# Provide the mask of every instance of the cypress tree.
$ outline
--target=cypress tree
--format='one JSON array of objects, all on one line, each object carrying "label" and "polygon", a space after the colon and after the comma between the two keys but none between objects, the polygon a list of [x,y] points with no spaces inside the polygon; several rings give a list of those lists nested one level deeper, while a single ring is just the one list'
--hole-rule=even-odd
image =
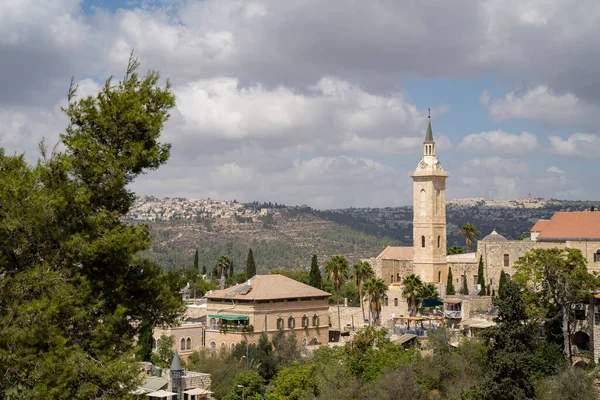
[{"label": "cypress tree", "polygon": [[484,274],[484,268],[482,256],[481,254],[480,257],[478,271],[477,282],[480,288],[479,295],[482,296],[486,295],[486,288]]},{"label": "cypress tree", "polygon": [[197,249],[196,249],[194,257],[194,268],[197,272],[199,269],[199,254]]},{"label": "cypress tree", "polygon": [[246,271],[247,279],[249,279],[254,276],[256,275],[256,270],[255,261],[254,261],[252,249],[250,247],[247,258]]},{"label": "cypress tree", "polygon": [[498,289],[498,296],[501,300],[504,296],[504,287],[506,286],[507,280],[504,270],[501,270]]},{"label": "cypress tree", "polygon": [[309,274],[309,282],[310,286],[312,286],[318,289],[321,289],[321,281],[322,279],[320,271],[317,260],[317,255],[313,253],[311,261],[311,268]]},{"label": "cypress tree", "polygon": [[468,295],[469,293],[469,291],[467,283],[467,279],[466,274],[461,277],[463,278],[462,280],[463,282],[462,283],[461,294]]},{"label": "cypress tree", "polygon": [[229,266],[229,273],[228,277],[233,277],[234,273],[234,262],[232,259]]},{"label": "cypress tree", "polygon": [[447,283],[446,290],[446,295],[455,295],[455,289],[453,285],[453,278],[451,268],[450,266],[448,269]]}]

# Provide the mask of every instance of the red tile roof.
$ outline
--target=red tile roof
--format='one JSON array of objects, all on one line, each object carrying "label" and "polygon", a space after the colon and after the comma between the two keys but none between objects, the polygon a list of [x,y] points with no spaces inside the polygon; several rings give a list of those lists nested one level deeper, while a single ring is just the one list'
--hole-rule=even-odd
[{"label": "red tile roof", "polygon": [[248,281],[222,290],[215,291],[205,296],[208,299],[220,299],[259,300],[267,300],[293,298],[320,297],[330,296],[330,293],[315,288],[279,274],[273,274],[269,275],[256,275]]},{"label": "red tile roof", "polygon": [[547,225],[550,221],[550,220],[539,219],[535,224],[530,230],[530,232],[541,232]]},{"label": "red tile roof", "polygon": [[538,240],[569,239],[596,239],[600,240],[600,212],[582,211],[584,212],[557,212],[545,226],[538,237]]},{"label": "red tile roof", "polygon": [[414,256],[413,246],[388,246],[381,252],[377,258],[381,259],[404,260],[413,260]]}]

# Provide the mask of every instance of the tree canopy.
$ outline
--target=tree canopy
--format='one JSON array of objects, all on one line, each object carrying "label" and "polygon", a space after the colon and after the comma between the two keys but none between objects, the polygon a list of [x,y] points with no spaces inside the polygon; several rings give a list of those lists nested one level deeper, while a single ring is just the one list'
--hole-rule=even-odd
[{"label": "tree canopy", "polygon": [[63,110],[68,120],[66,131],[60,135],[60,146],[48,153],[44,143],[40,143],[41,157],[34,166],[27,165],[23,155],[8,156],[0,148],[0,314],[0,388],[13,391],[15,387],[27,398],[87,399],[98,398],[123,398],[134,388],[139,379],[139,372],[134,359],[134,338],[141,328],[174,322],[181,309],[181,298],[170,285],[159,266],[140,257],[140,252],[148,248],[151,242],[148,226],[142,224],[135,226],[123,224],[122,218],[132,205],[134,197],[128,186],[136,177],[165,163],[169,156],[170,145],[160,142],[160,134],[175,101],[168,80],[164,87],[158,87],[159,73],[151,72],[142,77],[137,74],[138,62],[131,58],[123,81],[115,83],[110,78],[96,95],[77,99],[77,87],[70,86],[67,105]]}]

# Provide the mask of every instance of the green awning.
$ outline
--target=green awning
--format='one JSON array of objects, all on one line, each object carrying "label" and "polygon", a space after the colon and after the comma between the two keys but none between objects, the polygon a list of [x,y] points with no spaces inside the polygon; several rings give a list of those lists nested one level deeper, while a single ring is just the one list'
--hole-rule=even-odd
[{"label": "green awning", "polygon": [[222,319],[222,320],[235,321],[245,321],[249,320],[249,316],[241,315],[231,315],[221,314],[217,315],[213,314],[214,315],[208,315],[209,318]]}]

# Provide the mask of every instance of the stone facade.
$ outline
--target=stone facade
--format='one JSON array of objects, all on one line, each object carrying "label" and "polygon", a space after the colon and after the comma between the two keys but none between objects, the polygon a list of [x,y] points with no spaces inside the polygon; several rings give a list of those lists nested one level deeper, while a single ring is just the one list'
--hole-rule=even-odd
[{"label": "stone facade", "polygon": [[155,328],[153,332],[154,343],[156,343],[163,334],[167,336],[173,336],[174,340],[173,351],[177,351],[184,359],[195,350],[199,350],[203,345],[204,326],[200,323],[184,323],[183,325],[165,328]]}]

